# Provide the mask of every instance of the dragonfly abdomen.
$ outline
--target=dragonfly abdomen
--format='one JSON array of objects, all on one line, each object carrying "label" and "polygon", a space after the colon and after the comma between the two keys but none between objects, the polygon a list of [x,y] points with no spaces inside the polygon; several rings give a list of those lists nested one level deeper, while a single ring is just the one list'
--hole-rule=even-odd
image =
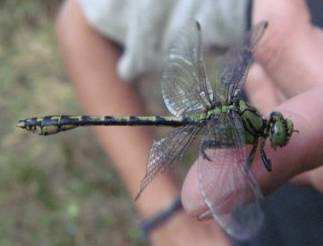
[{"label": "dragonfly abdomen", "polygon": [[188,125],[194,125],[200,123],[192,118],[165,116],[167,117],[157,116],[122,116],[118,117],[110,116],[104,116],[100,117],[90,116],[54,115],[52,116],[48,116],[37,118],[36,117],[23,120],[20,120],[17,125],[19,127],[38,134],[41,135],[50,135],[82,126],[163,126],[176,127]]}]

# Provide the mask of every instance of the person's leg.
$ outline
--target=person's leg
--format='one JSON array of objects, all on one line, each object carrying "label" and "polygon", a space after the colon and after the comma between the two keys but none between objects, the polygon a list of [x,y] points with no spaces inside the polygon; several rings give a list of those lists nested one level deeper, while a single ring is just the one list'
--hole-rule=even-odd
[{"label": "person's leg", "polygon": [[[118,50],[113,43],[100,35],[88,25],[76,0],[69,0],[64,4],[57,21],[57,33],[59,43],[68,74],[75,84],[76,91],[83,106],[88,114],[99,115],[139,115],[144,113],[144,107],[140,99],[131,86],[118,78],[116,67],[119,56]],[[152,134],[150,128],[138,127],[133,128],[121,127],[97,127],[95,131],[105,151],[111,158],[116,168],[123,179],[133,198],[138,193],[141,178],[145,175],[149,150],[152,143]],[[226,239],[214,224],[199,222],[188,216],[182,211],[178,213],[157,230],[152,231],[151,237],[153,245],[213,245],[215,241],[221,245],[226,245]],[[175,199],[179,192],[168,176],[162,176],[152,182],[135,204],[144,218],[149,218],[168,207]]]},{"label": "person's leg", "polygon": [[[59,43],[68,74],[74,83],[79,98],[84,108],[88,114],[97,115],[138,115],[143,114],[144,110],[142,102],[129,83],[120,80],[116,72],[117,61],[119,57],[119,53],[113,42],[103,37],[90,27],[87,22],[77,1],[72,0],[65,3],[58,17],[56,25]],[[138,191],[141,178],[144,176],[146,170],[147,158],[152,141],[152,134],[149,128],[139,127],[98,127],[94,129],[105,151],[109,155],[131,194],[133,198]],[[136,204],[143,216],[150,216],[160,209],[167,207],[169,203],[175,199],[177,192],[171,181],[166,177],[160,177],[150,185]]]}]

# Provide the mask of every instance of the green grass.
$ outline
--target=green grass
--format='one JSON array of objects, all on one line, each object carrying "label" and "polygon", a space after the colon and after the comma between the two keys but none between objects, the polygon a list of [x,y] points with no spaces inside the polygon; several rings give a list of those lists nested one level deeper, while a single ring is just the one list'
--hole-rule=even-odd
[{"label": "green grass", "polygon": [[17,120],[25,117],[57,113],[82,113],[75,98],[72,86],[65,74],[61,59],[58,54],[53,28],[54,16],[61,1],[19,0],[0,1],[0,77],[0,138],[0,245],[106,245],[106,241],[113,245],[139,245],[146,244],[139,239],[139,231],[136,226],[138,222],[132,203],[115,171],[107,163],[109,162],[90,131],[85,129],[46,138],[26,134],[14,127]]}]

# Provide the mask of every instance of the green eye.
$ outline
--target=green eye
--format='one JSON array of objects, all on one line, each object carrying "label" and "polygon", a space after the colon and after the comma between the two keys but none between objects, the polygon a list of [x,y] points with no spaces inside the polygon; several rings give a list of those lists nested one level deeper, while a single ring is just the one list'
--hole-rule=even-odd
[{"label": "green eye", "polygon": [[271,126],[270,133],[270,137],[271,143],[273,148],[285,146],[288,142],[291,135],[292,135],[293,129],[293,124],[291,120],[287,119],[286,119],[281,115],[275,114],[272,118],[274,122]]}]

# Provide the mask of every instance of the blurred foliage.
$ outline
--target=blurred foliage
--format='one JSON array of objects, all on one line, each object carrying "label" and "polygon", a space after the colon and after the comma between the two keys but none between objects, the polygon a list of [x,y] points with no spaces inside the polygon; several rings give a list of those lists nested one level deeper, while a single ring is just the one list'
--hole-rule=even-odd
[{"label": "blurred foliage", "polygon": [[0,135],[0,245],[107,245],[140,245],[145,244],[139,238],[139,231],[136,226],[138,222],[132,203],[114,170],[108,164],[104,154],[90,131],[83,129],[65,134],[44,138],[26,134],[15,128],[16,120],[30,116],[57,113],[81,113],[71,85],[66,76],[57,49],[53,27],[55,15],[61,1],[21,0],[1,0],[0,5]]}]

